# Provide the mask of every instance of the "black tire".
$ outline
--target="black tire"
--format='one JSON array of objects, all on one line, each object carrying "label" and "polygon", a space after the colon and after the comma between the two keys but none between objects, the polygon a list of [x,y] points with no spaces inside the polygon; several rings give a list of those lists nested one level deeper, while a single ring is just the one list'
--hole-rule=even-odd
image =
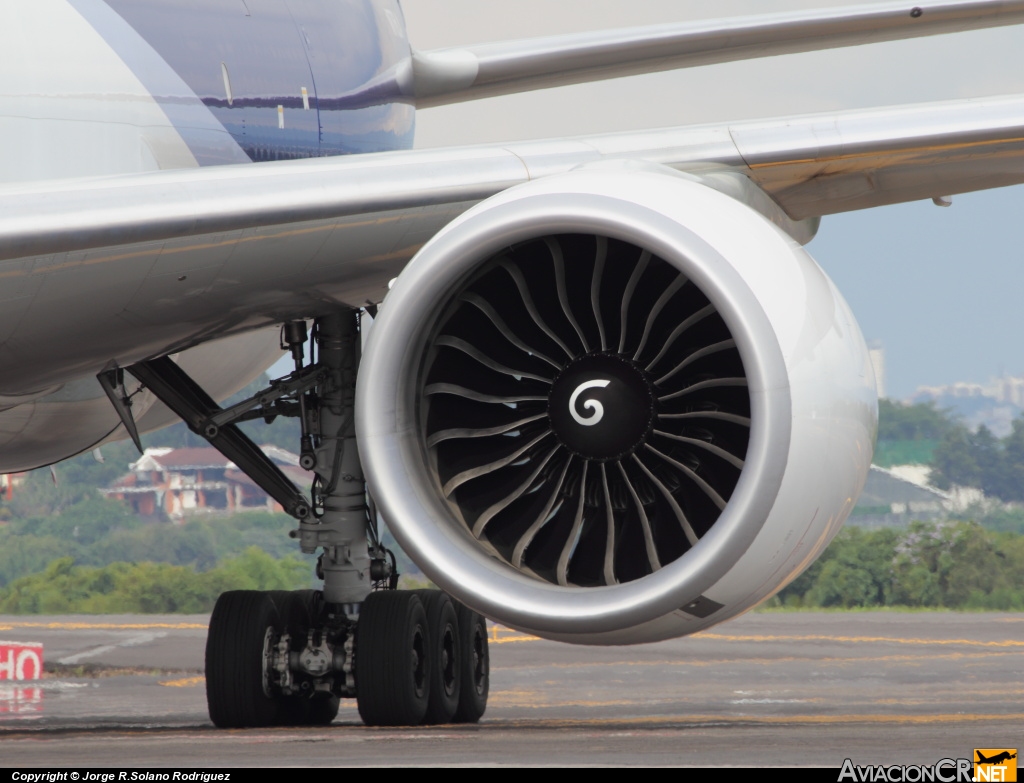
[{"label": "black tire", "polygon": [[425,609],[415,592],[401,591],[381,591],[370,594],[362,605],[356,630],[355,651],[355,674],[358,708],[365,725],[372,726],[419,725],[425,716],[430,696],[430,640]]},{"label": "black tire", "polygon": [[488,635],[486,621],[484,617],[460,603],[455,602],[459,633],[461,658],[461,685],[459,703],[451,722],[458,723],[477,723],[486,711],[489,689],[489,662]]},{"label": "black tire", "polygon": [[[291,636],[291,649],[298,652],[305,648],[310,627],[320,619],[321,597],[317,591],[307,589],[296,591],[273,591],[269,594],[278,610],[283,629]],[[329,725],[335,718],[340,708],[340,699],[336,695],[323,693],[279,696],[280,703],[276,725],[289,726],[318,726]]]},{"label": "black tire", "polygon": [[461,686],[461,646],[456,612],[450,596],[439,590],[418,590],[417,593],[425,608],[431,643],[430,696],[423,724],[443,724],[451,722],[459,705]]},{"label": "black tire", "polygon": [[340,698],[332,694],[316,694],[307,701],[307,708],[305,725],[314,726],[326,726],[331,724],[338,714],[340,705]]},{"label": "black tire", "polygon": [[205,656],[206,689],[210,719],[220,728],[262,727],[274,725],[278,714],[279,702],[270,694],[264,655],[268,634],[273,638],[279,632],[280,622],[275,605],[266,593],[255,591],[233,591],[220,595],[210,619]]}]

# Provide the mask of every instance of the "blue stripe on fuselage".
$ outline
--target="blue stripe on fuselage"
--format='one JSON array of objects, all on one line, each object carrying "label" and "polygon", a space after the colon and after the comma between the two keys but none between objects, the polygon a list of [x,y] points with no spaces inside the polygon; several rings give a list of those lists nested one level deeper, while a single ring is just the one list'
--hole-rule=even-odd
[{"label": "blue stripe on fuselage", "polygon": [[158,101],[201,164],[238,162],[240,156],[210,142],[211,130],[198,120],[197,107],[224,128],[248,160],[259,161],[411,148],[414,126],[414,108],[402,101],[355,109],[340,108],[337,100],[409,56],[409,47],[397,0],[118,0],[103,0],[150,47],[148,57],[125,31],[94,8],[101,0],[70,0],[129,65]]},{"label": "blue stripe on fuselage", "polygon": [[69,4],[86,20],[117,54],[159,104],[200,165],[208,165],[249,162],[249,158],[233,137],[196,95],[194,91],[148,43],[120,16],[102,0],[68,0]]}]

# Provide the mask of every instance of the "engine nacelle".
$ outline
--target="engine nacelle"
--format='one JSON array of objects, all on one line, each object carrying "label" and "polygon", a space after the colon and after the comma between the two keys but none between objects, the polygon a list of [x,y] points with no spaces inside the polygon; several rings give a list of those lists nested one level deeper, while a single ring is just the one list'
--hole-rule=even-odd
[{"label": "engine nacelle", "polygon": [[544,637],[585,644],[641,643],[688,634],[733,616],[766,599],[815,560],[850,513],[868,472],[877,419],[874,378],[863,338],[844,300],[805,250],[760,214],[689,177],[659,172],[588,168],[515,187],[472,208],[433,238],[406,267],[381,307],[364,354],[357,390],[357,435],[370,489],[398,542],[436,584],[490,618]]}]

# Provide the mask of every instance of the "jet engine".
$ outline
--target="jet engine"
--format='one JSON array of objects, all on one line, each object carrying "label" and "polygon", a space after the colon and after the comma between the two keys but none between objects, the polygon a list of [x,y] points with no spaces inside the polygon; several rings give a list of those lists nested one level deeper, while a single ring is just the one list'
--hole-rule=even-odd
[{"label": "jet engine", "polygon": [[874,377],[862,335],[842,297],[805,249],[758,212],[692,177],[673,172],[596,167],[533,181],[479,203],[430,240],[395,281],[369,336],[357,387],[357,432],[370,491],[399,543],[437,585],[489,618],[543,637],[584,644],[638,643],[685,635],[733,616],[769,597],[815,560],[848,516],[868,474],[877,419]]}]

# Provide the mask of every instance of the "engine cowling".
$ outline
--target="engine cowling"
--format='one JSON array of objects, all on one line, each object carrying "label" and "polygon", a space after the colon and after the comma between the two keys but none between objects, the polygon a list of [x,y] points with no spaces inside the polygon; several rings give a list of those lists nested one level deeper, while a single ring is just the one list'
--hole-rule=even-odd
[{"label": "engine cowling", "polygon": [[647,171],[583,169],[515,187],[474,207],[434,237],[406,267],[381,307],[366,348],[357,388],[357,435],[370,489],[398,542],[436,584],[492,619],[549,638],[588,644],[637,643],[685,635],[742,612],[773,594],[815,560],[848,516],[868,474],[877,419],[874,379],[861,333],[839,293],[804,249],[754,210],[686,176]]}]

